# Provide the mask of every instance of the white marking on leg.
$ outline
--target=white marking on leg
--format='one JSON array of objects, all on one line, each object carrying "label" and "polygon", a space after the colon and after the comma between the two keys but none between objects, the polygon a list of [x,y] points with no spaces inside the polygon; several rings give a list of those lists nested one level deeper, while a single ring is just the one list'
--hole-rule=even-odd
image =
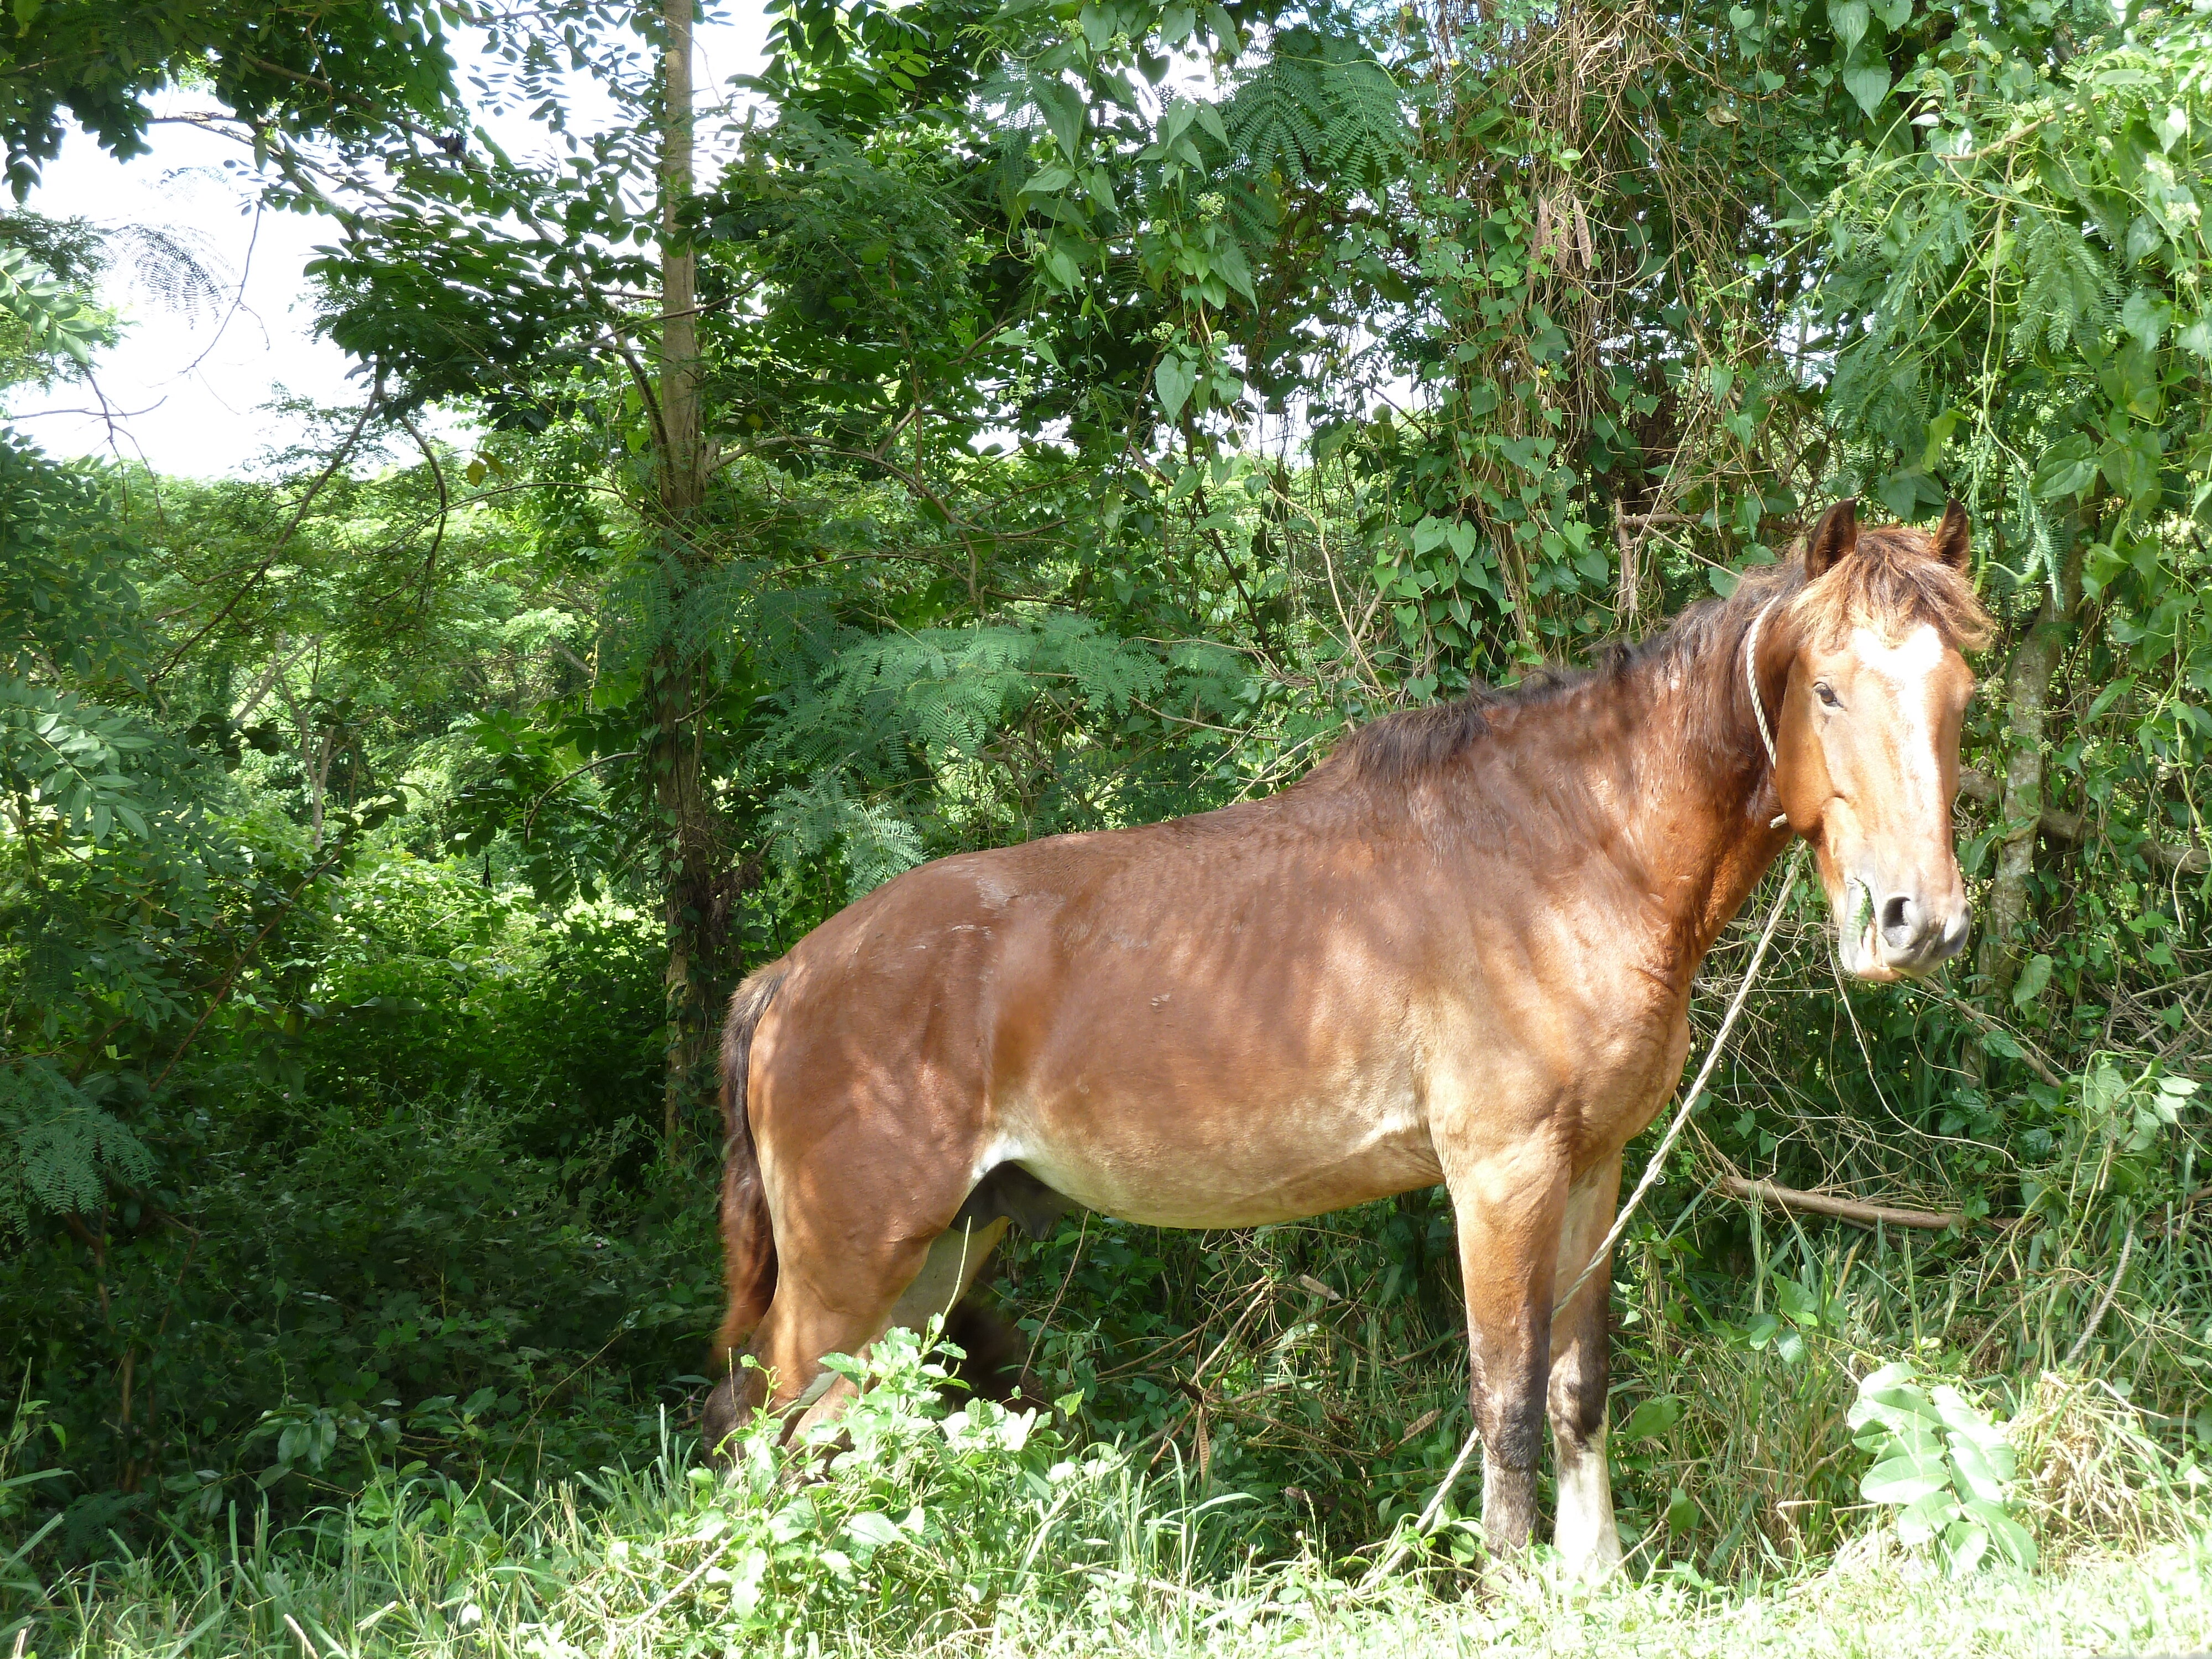
[{"label": "white marking on leg", "polygon": [[1603,1580],[1620,1567],[1621,1553],[1610,1488],[1606,1429],[1602,1423],[1585,1444],[1577,1447],[1566,1437],[1555,1436],[1558,1502],[1554,1542],[1571,1575],[1589,1583]]}]

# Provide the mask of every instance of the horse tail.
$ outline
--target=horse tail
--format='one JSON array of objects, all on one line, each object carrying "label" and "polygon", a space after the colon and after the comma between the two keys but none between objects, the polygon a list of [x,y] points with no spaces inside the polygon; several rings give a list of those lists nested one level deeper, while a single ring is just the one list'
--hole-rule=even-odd
[{"label": "horse tail", "polygon": [[778,1254],[747,1102],[750,1054],[756,1030],[782,983],[787,969],[780,961],[748,976],[733,995],[724,1028],[721,1045],[722,1102],[726,1133],[720,1218],[729,1304],[716,1340],[717,1354],[726,1361],[761,1322],[772,1299],[778,1277]]}]

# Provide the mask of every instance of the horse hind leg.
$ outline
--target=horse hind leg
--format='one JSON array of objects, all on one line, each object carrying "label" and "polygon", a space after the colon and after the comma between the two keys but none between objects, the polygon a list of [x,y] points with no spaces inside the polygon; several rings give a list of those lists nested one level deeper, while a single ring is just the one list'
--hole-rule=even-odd
[{"label": "horse hind leg", "polygon": [[[966,1354],[953,1368],[953,1377],[974,1393],[983,1394],[994,1384],[1012,1346],[1002,1323],[967,1299],[1009,1225],[1006,1218],[995,1218],[980,1225],[965,1222],[939,1235],[931,1245],[921,1267],[898,1297],[869,1341],[896,1328],[926,1334],[933,1319],[942,1319],[945,1336]],[[799,1427],[835,1416],[852,1397],[853,1384],[841,1376],[804,1413]],[[1003,1391],[988,1397],[1005,1398]]]},{"label": "horse hind leg", "polygon": [[[812,1264],[787,1255],[769,1308],[753,1336],[750,1350],[757,1365],[733,1370],[711,1397],[704,1423],[710,1448],[719,1447],[760,1408],[787,1414],[786,1438],[840,1414],[854,1393],[852,1380],[825,1370],[821,1360],[830,1353],[864,1354],[885,1331],[895,1327],[926,1331],[932,1316],[950,1316],[981,1274],[1007,1224],[1000,1218],[985,1225],[948,1231],[927,1243],[912,1240],[886,1247],[868,1260],[840,1261],[833,1275],[809,1270]],[[834,1303],[816,1287],[824,1280],[836,1287]]]},{"label": "horse hind leg", "polygon": [[[893,1326],[924,1331],[933,1316],[945,1317],[946,1335],[964,1354],[953,1375],[966,1393],[1005,1402],[1018,1394],[1033,1401],[1036,1394],[1017,1356],[1019,1345],[1001,1322],[966,1298],[1012,1224],[1033,1237],[1042,1237],[1073,1204],[1016,1165],[1003,1165],[988,1173],[963,1200],[948,1229],[925,1247],[912,1240],[885,1246],[872,1261],[823,1261],[823,1249],[794,1238],[790,1258],[781,1262],[769,1308],[751,1337],[754,1366],[733,1367],[710,1393],[702,1416],[710,1457],[763,1406],[798,1416],[794,1429],[836,1414],[852,1395],[844,1379],[823,1380],[820,1359],[827,1352],[859,1353]],[[835,1285],[838,1300],[834,1306],[814,1287]],[[851,1237],[850,1230],[823,1229],[817,1237]]]},{"label": "horse hind leg", "polygon": [[709,1394],[702,1414],[702,1438],[710,1460],[726,1462],[728,1442],[764,1411],[784,1417],[787,1438],[837,1379],[820,1364],[830,1353],[861,1354],[881,1332],[902,1293],[923,1269],[931,1249],[924,1240],[887,1244],[863,1254],[835,1255],[797,1240],[784,1243],[772,1297],[741,1351],[731,1350],[728,1370]]}]

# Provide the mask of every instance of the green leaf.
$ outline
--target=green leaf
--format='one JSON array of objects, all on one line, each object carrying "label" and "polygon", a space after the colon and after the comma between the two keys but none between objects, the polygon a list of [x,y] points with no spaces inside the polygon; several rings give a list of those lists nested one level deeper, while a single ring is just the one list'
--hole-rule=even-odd
[{"label": "green leaf", "polygon": [[1673,1428],[1684,1413],[1684,1401],[1677,1396],[1662,1395],[1642,1401],[1614,1433],[1614,1438],[1630,1443],[1657,1437]]},{"label": "green leaf", "polygon": [[1041,256],[1048,276],[1064,292],[1073,293],[1080,278],[1080,270],[1073,254],[1063,245],[1056,240],[1048,245]]},{"label": "green leaf", "polygon": [[1847,58],[1855,52],[1868,30],[1870,13],[1868,0],[1828,0],[1827,15]]},{"label": "green leaf", "polygon": [[2090,486],[2098,473],[2094,445],[2087,435],[2076,434],[2051,447],[2039,462],[2033,483],[2033,492],[2039,499],[2048,500],[2078,494]]},{"label": "green leaf", "polygon": [[1946,410],[1929,423],[1927,438],[1919,470],[1925,473],[1933,473],[1940,465],[1943,452],[1962,418],[1962,410],[1955,407]]},{"label": "green leaf", "polygon": [[1899,519],[1908,520],[1915,516],[1924,494],[1940,494],[1926,478],[1926,475],[1919,466],[1889,472],[1877,486],[1875,493]]},{"label": "green leaf", "polygon": [[1155,372],[1155,384],[1164,418],[1170,422],[1176,421],[1197,380],[1196,371],[1176,353],[1171,352],[1163,356]]},{"label": "green leaf", "polygon": [[1076,90],[1065,83],[1054,81],[1042,81],[1032,84],[1032,99],[1070,163],[1078,160],[1085,112],[1084,100]]},{"label": "green leaf", "polygon": [[1940,1464],[1931,1465],[1923,1459],[1906,1453],[1884,1460],[1869,1469],[1861,1481],[1862,1496],[1872,1503],[1909,1505],[1931,1495],[1948,1490],[1948,1476]]},{"label": "green leaf", "polygon": [[1243,43],[1234,22],[1221,5],[1217,3],[1206,6],[1206,15],[1208,26],[1215,39],[1217,49],[1233,54],[1242,52]]},{"label": "green leaf", "polygon": [[2141,342],[2146,352],[2155,351],[2172,319],[2172,307],[2169,302],[2140,288],[2131,293],[2120,311],[2122,326]]},{"label": "green leaf", "polygon": [[1955,1579],[1969,1576],[1980,1564],[1991,1546],[1988,1529],[1972,1520],[1963,1518],[1954,1522],[1945,1528],[1943,1536],[1948,1572]]},{"label": "green leaf", "polygon": [[2007,1478],[1989,1454],[1982,1449],[1962,1438],[1953,1445],[1951,1457],[1958,1475],[1957,1487],[1964,1496],[1999,1503],[2002,1502]]},{"label": "green leaf", "polygon": [[1243,250],[1235,240],[1231,240],[1218,252],[1218,268],[1224,279],[1249,302],[1256,303],[1256,293],[1253,276]]},{"label": "green leaf", "polygon": [[[1874,115],[1891,87],[1892,78],[1887,64],[1877,58],[1847,65],[1842,77],[1846,88],[1869,118]],[[1858,5],[1858,9],[1864,11],[1864,5]]]},{"label": "green leaf", "polygon": [[1960,1507],[1988,1532],[1992,1541],[2010,1563],[2023,1571],[2032,1571],[2037,1564],[2037,1546],[2027,1529],[2000,1505],[1978,1498],[1968,1498]]},{"label": "green leaf", "polygon": [[2012,993],[2012,1000],[2015,1008],[2025,1008],[2037,999],[2050,981],[2053,963],[2049,954],[2038,953],[2022,969]]},{"label": "green leaf", "polygon": [[2135,681],[2133,676],[2124,676],[2108,684],[2098,694],[2084,720],[2084,725],[2098,720],[2117,702],[2134,689]]},{"label": "green leaf", "polygon": [[872,1510],[865,1510],[853,1516],[846,1522],[844,1530],[847,1536],[864,1547],[872,1550],[899,1541],[901,1534],[897,1526],[886,1516]]},{"label": "green leaf", "polygon": [[1861,1401],[1887,1399],[1902,1389],[1909,1389],[1917,1395],[1917,1389],[1914,1383],[1915,1371],[1910,1361],[1897,1360],[1879,1368],[1861,1380],[1857,1387]]},{"label": "green leaf", "polygon": [[1948,1489],[1929,1493],[1905,1506],[1896,1519],[1899,1538],[1910,1547],[1917,1547],[1935,1540],[1958,1514],[1958,1504]]}]

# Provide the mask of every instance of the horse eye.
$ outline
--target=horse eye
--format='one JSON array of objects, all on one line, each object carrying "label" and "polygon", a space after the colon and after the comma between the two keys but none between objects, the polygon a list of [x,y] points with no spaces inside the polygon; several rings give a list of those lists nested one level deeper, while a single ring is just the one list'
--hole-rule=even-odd
[{"label": "horse eye", "polygon": [[1840,707],[1840,702],[1826,682],[1816,682],[1814,689],[1820,702],[1826,706],[1832,708]]}]

